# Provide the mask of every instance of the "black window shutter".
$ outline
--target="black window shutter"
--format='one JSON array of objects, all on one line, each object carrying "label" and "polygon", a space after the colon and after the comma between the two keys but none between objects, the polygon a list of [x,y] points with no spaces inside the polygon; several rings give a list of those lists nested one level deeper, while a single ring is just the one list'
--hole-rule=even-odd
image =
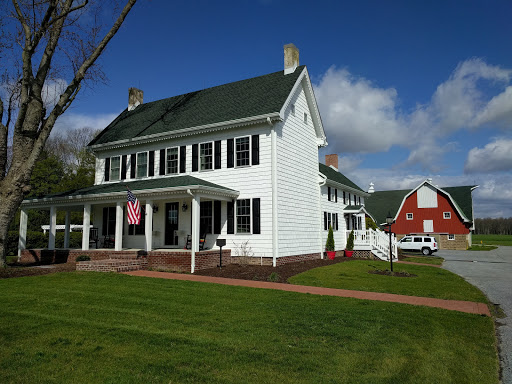
[{"label": "black window shutter", "polygon": [[328,201],[331,201],[331,187],[328,187]]},{"label": "black window shutter", "polygon": [[192,171],[194,172],[198,171],[198,144],[193,144],[192,147]]},{"label": "black window shutter", "polygon": [[228,139],[227,142],[227,168],[233,168],[234,166],[234,139]]},{"label": "black window shutter", "polygon": [[253,204],[253,234],[260,234],[261,232],[260,226],[261,222],[260,217],[260,198],[254,198],[252,202]]},{"label": "black window shutter", "polygon": [[227,202],[227,233],[230,234],[234,234],[234,204],[231,200],[230,202]]},{"label": "black window shutter", "polygon": [[102,229],[102,235],[105,236],[107,235],[108,217],[108,207],[104,207],[103,209],[103,213],[102,222],[103,222]]},{"label": "black window shutter", "polygon": [[154,169],[155,155],[154,151],[149,151],[149,165],[148,176],[154,176]]},{"label": "black window shutter", "polygon": [[136,154],[131,154],[131,159],[130,164],[131,162],[130,171],[130,176],[132,179],[135,178],[136,172]]},{"label": "black window shutter", "polygon": [[214,169],[221,169],[221,142],[220,140],[214,142]]},{"label": "black window shutter", "polygon": [[165,154],[166,150],[165,149],[161,149],[160,152],[160,157],[159,174],[161,175],[165,175],[166,166],[165,161],[166,163],[166,158]]},{"label": "black window shutter", "polygon": [[105,181],[109,181],[110,171],[110,158],[106,158],[105,161],[104,179]]},{"label": "black window shutter", "polygon": [[348,197],[348,204],[350,207],[351,203],[351,195],[349,192]]},{"label": "black window shutter", "polygon": [[343,193],[343,204],[346,204],[346,194],[344,190]]},{"label": "black window shutter", "polygon": [[185,173],[186,171],[186,146],[181,146],[180,149],[180,173]]},{"label": "black window shutter", "polygon": [[221,232],[221,205],[221,201],[215,200],[214,203],[214,234],[220,234]]},{"label": "black window shutter", "polygon": [[335,216],[335,228],[337,232],[338,230],[338,213],[336,213]]},{"label": "black window shutter", "polygon": [[324,211],[324,230],[325,230],[329,229],[327,227],[327,212]]},{"label": "black window shutter", "polygon": [[259,163],[259,135],[253,135],[252,138],[252,165],[258,165]]},{"label": "black window shutter", "polygon": [[337,204],[338,198],[337,189],[335,189],[335,201]]},{"label": "black window shutter", "polygon": [[121,158],[121,180],[125,180],[126,178],[126,174],[127,170],[126,165],[127,159],[127,155],[123,155]]}]

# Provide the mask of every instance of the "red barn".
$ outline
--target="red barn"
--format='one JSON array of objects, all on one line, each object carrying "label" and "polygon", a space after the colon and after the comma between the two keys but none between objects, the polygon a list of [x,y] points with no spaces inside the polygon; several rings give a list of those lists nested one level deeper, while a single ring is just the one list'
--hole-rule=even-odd
[{"label": "red barn", "polygon": [[417,234],[430,235],[436,238],[440,249],[465,249],[472,244],[471,236],[473,228],[473,208],[471,192],[478,186],[465,186],[440,188],[432,184],[430,180],[426,180],[413,190],[402,190],[374,192],[366,201],[365,207],[379,223],[385,223],[388,212],[394,217],[395,223],[392,228],[398,239],[408,234]]}]

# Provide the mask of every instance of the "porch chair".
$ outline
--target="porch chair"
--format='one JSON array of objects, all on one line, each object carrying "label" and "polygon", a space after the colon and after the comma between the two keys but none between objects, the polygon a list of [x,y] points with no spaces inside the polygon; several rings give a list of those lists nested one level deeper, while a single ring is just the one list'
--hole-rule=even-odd
[{"label": "porch chair", "polygon": [[[205,249],[206,239],[206,233],[201,236],[200,235],[199,244],[199,250],[203,250]],[[187,237],[185,248],[186,249],[191,249],[191,237],[190,233]]]},{"label": "porch chair", "polygon": [[114,248],[115,244],[115,239],[113,235],[107,235],[104,237],[103,246],[105,248]]},{"label": "porch chair", "polygon": [[97,228],[94,227],[90,229],[89,238],[89,244],[94,243],[95,243],[95,248],[98,249],[98,244],[99,240],[98,233],[98,228]]}]

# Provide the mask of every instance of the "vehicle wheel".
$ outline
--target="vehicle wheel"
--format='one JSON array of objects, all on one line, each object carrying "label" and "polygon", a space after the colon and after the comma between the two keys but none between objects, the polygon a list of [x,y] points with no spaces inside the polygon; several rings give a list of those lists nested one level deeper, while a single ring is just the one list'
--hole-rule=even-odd
[{"label": "vehicle wheel", "polygon": [[430,249],[426,247],[422,248],[422,254],[426,256],[427,255],[431,255],[431,253],[432,253]]}]

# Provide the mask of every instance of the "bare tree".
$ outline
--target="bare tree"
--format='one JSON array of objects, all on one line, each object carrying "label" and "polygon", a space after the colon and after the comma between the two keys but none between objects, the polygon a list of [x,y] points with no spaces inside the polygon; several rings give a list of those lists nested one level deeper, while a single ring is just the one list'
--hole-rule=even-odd
[{"label": "bare tree", "polygon": [[[108,9],[109,1],[69,0],[12,0],[12,6],[3,5],[0,11],[0,24],[2,31],[0,38],[0,55],[4,69],[2,75],[2,92],[0,96],[0,264],[5,265],[5,250],[8,227],[30,186],[29,182],[32,171],[56,121],[72,104],[85,81],[102,79],[102,72],[95,63],[121,26],[137,0],[128,0],[113,23],[107,26],[100,9]],[[10,167],[7,167],[9,145],[11,149]]]}]

